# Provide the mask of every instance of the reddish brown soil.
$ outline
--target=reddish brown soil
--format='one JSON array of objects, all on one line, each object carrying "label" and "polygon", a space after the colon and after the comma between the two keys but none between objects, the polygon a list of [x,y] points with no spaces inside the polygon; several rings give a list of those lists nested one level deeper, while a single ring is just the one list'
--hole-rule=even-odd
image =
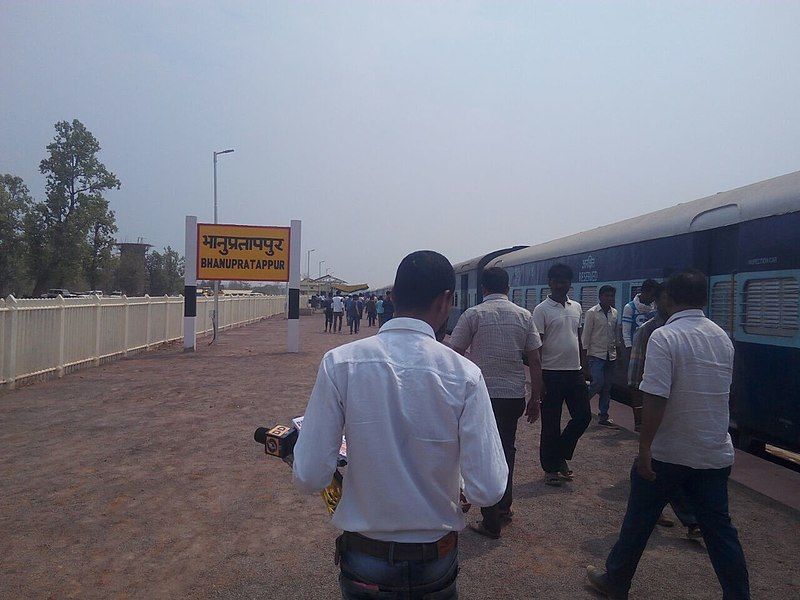
[{"label": "reddish brown soil", "polygon": [[[335,598],[338,594],[332,547],[335,536],[320,498],[302,496],[295,492],[287,466],[267,456],[251,439],[256,425],[282,423],[303,412],[322,352],[356,336],[323,334],[321,314],[302,318],[303,354],[284,354],[285,322],[279,318],[223,333],[219,343],[209,348],[202,339],[197,354],[185,355],[173,346],[0,395],[0,598],[82,597],[127,598]],[[582,582],[586,563],[601,564],[617,533],[628,492],[627,473],[637,445],[632,434],[591,426],[580,443],[573,465],[577,481],[559,490],[543,485],[535,456],[538,446],[538,427],[520,423],[514,523],[497,543],[466,533],[461,536],[462,598],[594,598]],[[800,598],[800,521],[798,514],[732,482],[731,509],[749,561],[754,598]],[[684,539],[680,528],[658,530],[651,539],[632,589],[632,598],[718,598],[722,596],[702,544]],[[364,327],[361,336],[375,332]]]}]

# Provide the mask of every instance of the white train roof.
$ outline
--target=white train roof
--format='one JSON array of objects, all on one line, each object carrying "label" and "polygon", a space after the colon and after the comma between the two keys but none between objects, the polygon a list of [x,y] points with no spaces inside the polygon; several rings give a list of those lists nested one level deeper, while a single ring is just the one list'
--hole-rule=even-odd
[{"label": "white train roof", "polygon": [[671,207],[509,253],[492,260],[487,266],[499,266],[506,267],[581,253],[632,243],[710,229],[775,215],[783,214],[800,210],[800,171],[795,172]]}]

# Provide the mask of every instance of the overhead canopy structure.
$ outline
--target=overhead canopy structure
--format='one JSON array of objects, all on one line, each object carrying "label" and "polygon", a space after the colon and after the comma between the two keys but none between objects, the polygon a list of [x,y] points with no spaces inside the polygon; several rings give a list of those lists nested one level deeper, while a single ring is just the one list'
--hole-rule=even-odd
[{"label": "overhead canopy structure", "polygon": [[368,290],[370,286],[367,284],[334,284],[330,286],[334,290],[348,294],[351,294],[359,291]]}]

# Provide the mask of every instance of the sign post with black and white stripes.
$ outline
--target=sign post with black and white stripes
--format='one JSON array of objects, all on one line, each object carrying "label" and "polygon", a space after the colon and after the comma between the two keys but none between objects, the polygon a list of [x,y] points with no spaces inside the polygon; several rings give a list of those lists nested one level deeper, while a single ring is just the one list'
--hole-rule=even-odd
[{"label": "sign post with black and white stripes", "polygon": [[185,277],[184,300],[184,352],[194,352],[196,348],[196,331],[197,281],[196,277],[197,269],[197,216],[186,216],[185,223]]},{"label": "sign post with black and white stripes", "polygon": [[196,347],[196,299],[197,279],[216,281],[260,281],[289,282],[288,296],[287,352],[299,353],[299,301],[301,224],[300,220],[291,220],[291,227],[285,227],[198,223],[196,216],[187,216],[186,221],[184,315],[184,351],[194,351]]},{"label": "sign post with black and white stripes", "polygon": [[289,282],[288,297],[287,345],[287,353],[297,353],[300,349],[299,322],[300,270],[301,234],[301,220],[292,220],[290,224]]}]

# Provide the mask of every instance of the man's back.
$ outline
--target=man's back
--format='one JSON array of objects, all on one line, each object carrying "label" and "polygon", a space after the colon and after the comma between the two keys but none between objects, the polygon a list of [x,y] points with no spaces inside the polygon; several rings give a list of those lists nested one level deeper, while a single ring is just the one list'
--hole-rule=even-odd
[{"label": "man's back", "polygon": [[665,325],[655,330],[650,337],[647,348],[644,375],[640,388],[644,392],[668,398],[662,422],[652,444],[652,455],[654,459],[699,469],[728,467],[733,463],[733,448],[728,430],[729,424],[729,394],[732,377],[734,348],[727,334],[699,310],[683,310],[671,316]]},{"label": "man's back", "polygon": [[[465,521],[459,507],[459,470],[464,477],[466,497],[475,504],[490,505],[499,499],[505,488],[507,469],[482,375],[476,366],[435,340],[431,326],[417,319],[401,318],[392,320],[375,336],[331,350],[323,359],[295,453],[295,473],[299,484],[310,492],[327,483],[335,461],[335,447],[343,425],[348,445],[348,464],[342,499],[332,520],[339,529],[361,533],[377,540],[433,542],[449,531],[462,529]],[[334,449],[324,460],[329,464],[320,469],[313,448],[322,445]]]},{"label": "man's back", "polygon": [[530,312],[509,301],[505,294],[491,294],[479,305],[469,308],[460,318],[453,331],[451,342],[452,347],[459,349],[470,347],[470,359],[482,370],[491,398],[516,398],[525,396],[525,385],[526,381],[523,360],[524,354],[541,347],[541,341]]},{"label": "man's back", "polygon": [[332,300],[332,307],[334,312],[343,312],[343,304],[344,306],[343,298],[339,296],[334,296]]}]

